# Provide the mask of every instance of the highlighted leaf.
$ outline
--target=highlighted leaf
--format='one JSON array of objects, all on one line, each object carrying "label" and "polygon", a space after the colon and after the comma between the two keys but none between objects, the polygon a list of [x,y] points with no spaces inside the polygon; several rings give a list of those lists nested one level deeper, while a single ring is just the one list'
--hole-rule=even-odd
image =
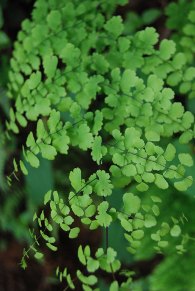
[{"label": "highlighted leaf", "polygon": [[157,186],[158,187],[161,189],[167,189],[168,187],[168,183],[167,182],[162,175],[158,174],[155,174],[156,179],[155,177],[155,183]]},{"label": "highlighted leaf", "polygon": [[61,15],[59,11],[57,10],[53,10],[48,14],[47,19],[48,26],[53,30],[57,30],[56,29],[61,23]]},{"label": "highlighted leaf", "polygon": [[44,205],[46,205],[51,199],[51,190],[50,190],[45,194],[44,199]]},{"label": "highlighted leaf", "polygon": [[23,162],[20,160],[19,164],[20,162],[20,167],[22,172],[24,175],[28,175],[28,172]]},{"label": "highlighted leaf", "polygon": [[98,180],[95,185],[94,189],[96,193],[100,196],[108,196],[112,194],[112,190],[113,186],[111,183],[110,179],[110,175],[103,170],[98,170],[97,172]]},{"label": "highlighted leaf", "polygon": [[39,260],[43,258],[43,254],[39,252],[36,252],[35,254],[35,258]]},{"label": "highlighted leaf", "polygon": [[69,234],[69,238],[73,239],[77,237],[78,237],[78,235],[80,231],[81,230],[77,227],[76,227],[72,229],[71,230]]},{"label": "highlighted leaf", "polygon": [[39,71],[35,73],[32,73],[28,81],[28,85],[31,90],[35,89],[39,84],[41,81],[41,72]]},{"label": "highlighted leaf", "polygon": [[168,145],[165,151],[164,156],[167,161],[172,161],[174,158],[176,153],[176,149],[175,148],[172,144],[168,144]]},{"label": "highlighted leaf", "polygon": [[26,143],[27,147],[34,147],[36,145],[34,137],[32,132],[30,132],[27,139]]},{"label": "highlighted leaf", "polygon": [[193,181],[193,180],[192,176],[189,176],[187,177],[181,181],[175,182],[174,185],[177,190],[185,192],[183,191],[185,191],[192,185]]},{"label": "highlighted leaf", "polygon": [[120,35],[121,35],[122,32],[124,27],[122,23],[122,18],[119,16],[113,16],[112,18],[108,20],[104,26],[106,31],[107,31],[116,38]]},{"label": "highlighted leaf", "polygon": [[182,164],[189,167],[193,166],[193,160],[190,154],[186,153],[182,153],[178,155],[178,157],[181,163]]},{"label": "highlighted leaf", "polygon": [[160,51],[160,56],[163,60],[167,60],[170,59],[171,56],[175,53],[176,47],[175,43],[171,40],[169,40],[165,39],[161,41],[160,48],[159,53]]},{"label": "highlighted leaf", "polygon": [[83,265],[86,265],[86,260],[81,244],[78,249],[78,257],[80,261]]},{"label": "highlighted leaf", "polygon": [[49,248],[53,251],[57,251],[57,247],[53,245],[50,243],[46,243],[46,244],[48,247]]},{"label": "highlighted leaf", "polygon": [[106,227],[108,227],[112,221],[112,218],[107,212],[109,205],[107,201],[103,201],[98,207],[98,215],[96,215],[96,218],[99,224],[100,225]]},{"label": "highlighted leaf", "polygon": [[135,72],[129,69],[128,69],[124,71],[121,79],[121,84],[120,82],[121,89],[123,93],[129,93],[129,91],[131,87],[135,87],[137,82],[138,78],[135,73]]},{"label": "highlighted leaf", "polygon": [[156,219],[153,215],[147,214],[146,214],[144,223],[145,225],[145,227],[150,228],[156,225],[157,223]]},{"label": "highlighted leaf", "polygon": [[144,236],[144,231],[142,230],[136,230],[132,232],[132,237],[135,239],[139,240],[143,238]]},{"label": "highlighted leaf", "polygon": [[57,67],[58,62],[58,58],[55,56],[46,56],[43,61],[43,63],[44,71],[47,77],[49,78],[53,78],[55,74]]},{"label": "highlighted leaf", "polygon": [[55,147],[53,147],[53,146],[41,143],[39,146],[40,146],[42,157],[47,159],[50,160],[54,160],[54,159],[57,154]]},{"label": "highlighted leaf", "polygon": [[174,225],[170,232],[171,236],[176,237],[178,237],[181,233],[181,229],[179,225]]},{"label": "highlighted leaf", "polygon": [[39,159],[34,155],[35,154],[30,151],[27,151],[26,156],[27,154],[27,159],[31,166],[37,168],[38,168],[40,164]]},{"label": "highlighted leaf", "polygon": [[80,168],[75,168],[74,170],[70,172],[69,177],[70,181],[72,186],[75,190],[77,192],[81,189],[83,185],[81,177],[81,172]]},{"label": "highlighted leaf", "polygon": [[92,159],[97,162],[98,166],[99,165],[101,160],[103,156],[104,155],[105,155],[107,151],[106,147],[102,146],[102,138],[100,136],[96,136],[98,137],[95,137],[92,147]]},{"label": "highlighted leaf", "polygon": [[129,214],[134,214],[138,212],[140,208],[141,202],[140,198],[131,193],[125,193],[123,196],[124,209],[125,213],[131,215]]}]

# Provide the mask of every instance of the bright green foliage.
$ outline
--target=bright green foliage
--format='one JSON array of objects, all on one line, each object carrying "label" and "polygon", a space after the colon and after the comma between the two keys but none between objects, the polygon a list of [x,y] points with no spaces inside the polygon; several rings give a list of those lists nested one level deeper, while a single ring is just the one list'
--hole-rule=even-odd
[{"label": "bright green foliage", "polygon": [[101,136],[98,136],[94,138],[94,142],[92,146],[92,159],[97,162],[98,166],[100,164],[103,157],[107,152],[107,148],[104,146],[102,146],[102,140]]},{"label": "bright green foliage", "polygon": [[167,60],[169,60],[171,56],[175,53],[175,43],[172,41],[166,39],[161,42],[160,47],[159,53],[161,58],[166,61]]},{"label": "bright green foliage", "polygon": [[114,16],[109,20],[108,20],[104,26],[105,30],[109,32],[108,33],[112,36],[114,36],[116,38],[120,36],[123,30],[122,18],[118,16]]},{"label": "bright green foliage", "polygon": [[[153,27],[147,27],[130,35],[126,33],[126,26],[120,16],[113,16],[116,6],[128,2],[119,0],[105,1],[56,1],[37,0],[32,15],[32,19],[23,21],[22,28],[14,47],[9,78],[8,94],[14,103],[14,109],[10,109],[10,119],[7,125],[8,132],[19,133],[21,127],[27,127],[31,121],[36,127],[28,133],[23,150],[23,158],[18,163],[14,160],[14,174],[21,170],[24,175],[28,174],[26,162],[36,169],[40,164],[40,155],[45,159],[57,162],[59,155],[65,155],[67,159],[77,152],[86,158],[84,166],[78,158],[78,164],[84,168],[74,167],[66,174],[66,188],[63,193],[52,189],[45,194],[44,201],[45,208],[33,217],[40,229],[40,236],[48,248],[55,252],[59,249],[53,229],[59,228],[71,239],[76,239],[80,234],[81,224],[91,231],[101,227],[107,234],[111,225],[118,224],[127,242],[127,253],[138,254],[143,242],[147,238],[153,252],[165,253],[172,242],[172,250],[181,254],[185,251],[185,242],[181,239],[183,232],[179,213],[174,219],[171,213],[166,217],[160,218],[163,211],[162,205],[164,197],[162,191],[169,191],[172,184],[178,190],[184,192],[190,191],[193,181],[192,175],[188,171],[193,165],[192,153],[178,152],[170,139],[176,134],[181,144],[192,142],[195,136],[194,115],[185,109],[183,105],[175,100],[176,85],[182,94],[194,95],[194,85],[195,71],[191,64],[193,59],[191,42],[194,38],[194,14],[192,10],[182,25],[182,39],[179,45],[172,40],[165,39],[159,42],[159,35]],[[80,282],[84,291],[96,290],[98,279],[95,273],[98,269],[108,273],[123,271],[126,277],[120,285],[114,280],[109,290],[130,290],[132,286],[132,273],[122,269],[115,250],[108,245],[104,251],[101,247],[92,257],[89,246],[79,246],[78,253],[79,261],[86,267],[86,273],[79,269],[74,275]],[[58,268],[56,273],[60,280],[66,279],[69,289],[76,289],[73,280],[66,267],[62,273]],[[177,29],[180,25],[176,16],[171,20],[172,11],[177,11],[177,4],[172,3],[166,11],[170,17],[168,21],[170,28]],[[121,188],[121,206],[113,207],[111,200],[117,188]],[[39,248],[39,242],[34,235],[35,247],[29,249],[34,252],[36,260],[42,259],[42,254]],[[150,11],[144,18],[146,24],[159,15],[159,11]],[[27,251],[25,251],[22,261],[23,266],[26,266]],[[93,172],[89,166],[91,161],[94,165]],[[12,173],[7,179],[11,184]],[[148,193],[148,201],[143,198]],[[156,185],[155,194],[151,191]],[[184,42],[189,45],[184,49]]]},{"label": "bright green foliage", "polygon": [[58,62],[58,58],[55,56],[46,56],[43,60],[43,64],[45,73],[48,78],[53,78],[55,74]]},{"label": "bright green foliage", "polygon": [[81,170],[78,168],[74,169],[70,174],[69,177],[71,184],[75,191],[79,191],[82,187],[83,185],[81,177]]},{"label": "bright green foliage", "polygon": [[140,202],[141,204],[140,198],[136,196],[131,193],[127,193],[123,195],[124,210],[125,212],[126,213],[130,215],[133,213],[137,213],[139,211],[140,207]]},{"label": "bright green foliage", "polygon": [[98,170],[97,173],[98,181],[97,181],[95,186],[94,189],[97,194],[97,195],[102,196],[108,196],[112,194],[112,189],[113,187],[110,181],[110,175],[104,171]]},{"label": "bright green foliage", "polygon": [[108,227],[110,224],[112,220],[111,216],[107,213],[108,207],[109,206],[108,202],[105,201],[101,203],[98,207],[98,215],[96,217],[97,221],[101,226]]},{"label": "bright green foliage", "polygon": [[168,145],[165,152],[165,159],[168,161],[172,161],[174,158],[176,153],[176,149],[175,148],[172,144],[168,144]]},{"label": "bright green foliage", "polygon": [[174,237],[178,237],[180,235],[181,231],[180,227],[178,225],[174,225],[170,232],[170,234]]}]

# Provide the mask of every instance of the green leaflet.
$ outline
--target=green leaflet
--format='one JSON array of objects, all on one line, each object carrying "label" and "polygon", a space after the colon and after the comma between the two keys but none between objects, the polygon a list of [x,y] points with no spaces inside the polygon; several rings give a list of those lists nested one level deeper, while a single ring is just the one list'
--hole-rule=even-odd
[{"label": "green leaflet", "polygon": [[74,170],[70,172],[69,178],[72,186],[75,190],[77,193],[80,189],[81,191],[81,189],[83,185],[81,177],[81,170],[79,168],[75,168]]},{"label": "green leaflet", "polygon": [[43,61],[43,63],[44,71],[47,77],[49,78],[53,78],[55,74],[57,67],[58,62],[58,58],[55,56],[46,56]]},{"label": "green leaflet", "polygon": [[104,26],[107,31],[112,35],[117,38],[122,32],[123,31],[123,27],[122,20],[120,16],[114,16],[109,20],[108,20],[106,24]]},{"label": "green leaflet", "polygon": [[170,234],[174,237],[178,237],[180,235],[181,231],[180,227],[178,225],[174,225],[170,232]]},{"label": "green leaflet", "polygon": [[28,172],[23,162],[20,160],[20,167],[23,174],[26,175],[28,174]]},{"label": "green leaflet", "polygon": [[105,146],[102,146],[102,140],[101,136],[98,136],[94,138],[94,141],[92,147],[92,159],[98,163],[96,164],[100,164],[103,156],[106,154],[107,150]]},{"label": "green leaflet", "polygon": [[87,270],[90,272],[95,272],[99,267],[99,262],[93,259],[94,258],[89,258],[87,261]]},{"label": "green leaflet", "polygon": [[44,204],[46,204],[50,201],[51,197],[51,195],[52,191],[50,190],[45,194],[44,199]]},{"label": "green leaflet", "polygon": [[33,73],[32,73],[29,79],[28,84],[30,90],[31,88],[31,90],[36,88],[39,84],[41,81],[41,72],[37,71],[39,72]]},{"label": "green leaflet", "polygon": [[185,154],[183,153],[182,155],[182,153],[178,155],[179,159],[181,163],[182,164],[186,166],[191,167],[193,164],[193,160],[190,154]]},{"label": "green leaflet", "polygon": [[58,125],[60,121],[60,112],[53,109],[51,112],[48,120],[47,123],[50,133],[54,133],[58,130],[56,130]]},{"label": "green leaflet", "polygon": [[142,239],[144,235],[144,231],[142,230],[136,230],[132,232],[132,236],[133,238],[138,240]]},{"label": "green leaflet", "polygon": [[56,150],[54,146],[53,148],[53,146],[41,143],[40,146],[42,157],[47,159],[50,160],[54,160],[55,156],[57,155],[57,151]]},{"label": "green leaflet", "polygon": [[24,127],[26,127],[27,123],[27,122],[26,118],[22,115],[18,113],[16,113],[16,118],[21,126]]},{"label": "green leaflet", "polygon": [[80,281],[87,285],[93,285],[97,282],[97,278],[93,275],[88,276],[88,277],[83,275],[81,272],[82,271],[77,271],[77,275]]},{"label": "green leaflet", "polygon": [[36,129],[37,137],[40,141],[41,140],[45,137],[47,133],[46,134],[46,130],[43,122],[42,119],[39,119],[37,123],[37,131]]},{"label": "green leaflet", "polygon": [[54,30],[60,25],[61,21],[61,15],[59,11],[58,10],[54,10],[52,11],[51,11],[47,17],[47,22],[50,29]]},{"label": "green leaflet", "polygon": [[101,203],[98,207],[98,215],[96,215],[96,218],[99,225],[104,227],[108,227],[112,221],[112,217],[107,213],[108,207],[109,206],[108,202],[105,201]]},{"label": "green leaflet", "polygon": [[64,62],[71,66],[75,66],[75,64],[77,65],[79,60],[80,52],[80,50],[73,45],[74,44],[69,43],[67,44],[66,45],[61,52],[60,57],[63,58]]},{"label": "green leaflet", "polygon": [[167,182],[162,175],[157,174],[154,176],[156,176],[155,180],[155,184],[160,188],[163,189],[167,189],[168,187],[168,183]]},{"label": "green leaflet", "polygon": [[168,145],[165,152],[165,159],[168,161],[172,161],[174,158],[176,153],[176,149],[175,148],[172,144],[168,144]]},{"label": "green leaflet", "polygon": [[78,249],[78,257],[80,261],[83,265],[86,265],[86,258],[81,245],[80,245]]},{"label": "green leaflet", "polygon": [[98,180],[95,185],[94,189],[97,194],[97,195],[102,196],[108,196],[112,194],[112,190],[113,186],[111,183],[110,179],[110,175],[103,170],[98,170],[97,173]]},{"label": "green leaflet", "polygon": [[46,243],[46,244],[50,250],[51,249],[53,251],[57,251],[57,247],[49,243]]},{"label": "green leaflet", "polygon": [[93,133],[95,134],[99,134],[97,133],[101,130],[103,123],[103,115],[101,111],[97,110],[96,109],[94,120]]},{"label": "green leaflet", "polygon": [[32,132],[30,132],[27,139],[26,143],[27,147],[32,147],[32,148],[36,146],[36,143]]},{"label": "green leaflet", "polygon": [[70,140],[69,136],[67,134],[66,130],[64,130],[59,133],[61,134],[59,134],[53,139],[52,144],[55,148],[58,151],[62,154],[67,154],[68,152]]},{"label": "green leaflet", "polygon": [[124,175],[128,177],[135,176],[137,172],[136,167],[133,165],[127,165],[123,167],[122,172]]},{"label": "green leaflet", "polygon": [[119,282],[116,281],[112,282],[112,283],[109,290],[112,291],[118,291],[119,290],[118,287],[119,289],[118,283]]},{"label": "green leaflet", "polygon": [[80,209],[80,207],[76,205],[72,205],[72,209],[73,213],[79,217],[83,216],[84,215],[84,211],[83,211],[81,207]]},{"label": "green leaflet", "polygon": [[91,133],[90,132],[90,128],[86,125],[88,124],[81,124],[75,131],[73,137],[72,135],[71,141],[74,146],[79,146],[82,150],[86,150],[91,147],[93,141],[93,137]]},{"label": "green leaflet", "polygon": [[193,181],[193,180],[192,176],[188,176],[181,181],[180,181],[174,183],[175,188],[179,190],[179,191],[183,191],[184,192],[192,185]]},{"label": "green leaflet", "polygon": [[129,214],[129,215],[133,213],[137,213],[139,211],[141,202],[140,198],[131,193],[125,193],[123,196],[124,209],[125,213]]},{"label": "green leaflet", "polygon": [[121,80],[120,87],[121,85],[121,89],[123,93],[128,93],[131,87],[135,86],[137,82],[138,78],[136,76],[135,72],[131,70],[125,70],[123,73]]},{"label": "green leaflet", "polygon": [[43,258],[43,254],[39,252],[36,252],[35,254],[35,258],[38,260],[42,259]]},{"label": "green leaflet", "polygon": [[73,228],[72,228],[69,234],[69,238],[73,239],[77,237],[80,231],[81,230],[77,227]]},{"label": "green leaflet", "polygon": [[146,227],[149,228],[155,226],[157,224],[156,219],[153,215],[147,214],[145,217],[145,222],[144,222]]},{"label": "green leaflet", "polygon": [[40,164],[39,160],[31,151],[27,151],[26,155],[27,157],[28,162],[29,162],[32,167],[38,168]]},{"label": "green leaflet", "polygon": [[173,55],[174,54],[176,49],[175,47],[175,43],[171,40],[166,40],[166,39],[162,41],[160,45],[160,51],[159,49],[160,56],[163,60],[167,60],[170,59],[171,55]]}]

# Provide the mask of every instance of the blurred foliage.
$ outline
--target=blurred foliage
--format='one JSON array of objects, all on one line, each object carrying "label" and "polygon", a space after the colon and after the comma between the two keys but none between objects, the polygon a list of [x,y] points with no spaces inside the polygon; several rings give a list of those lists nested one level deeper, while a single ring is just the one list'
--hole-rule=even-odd
[{"label": "blurred foliage", "polygon": [[162,11],[160,9],[154,8],[152,8],[145,11],[140,15],[139,13],[139,15],[135,12],[128,12],[125,18],[125,24],[124,33],[127,35],[131,34],[144,27],[153,25],[156,20],[162,15]]},{"label": "blurred foliage", "polygon": [[2,8],[0,5],[0,50],[1,50],[9,45],[9,39],[7,35],[3,30],[4,19],[3,16]]},{"label": "blurred foliage", "polygon": [[194,274],[195,272],[194,268],[195,252],[195,241],[193,241],[189,244],[187,252],[181,258],[176,255],[172,254],[166,257],[162,263],[157,266],[153,273],[150,277],[150,286],[151,286],[149,290],[154,291],[170,290],[170,285],[172,291],[180,291],[184,290],[193,291],[195,284],[195,278]]}]

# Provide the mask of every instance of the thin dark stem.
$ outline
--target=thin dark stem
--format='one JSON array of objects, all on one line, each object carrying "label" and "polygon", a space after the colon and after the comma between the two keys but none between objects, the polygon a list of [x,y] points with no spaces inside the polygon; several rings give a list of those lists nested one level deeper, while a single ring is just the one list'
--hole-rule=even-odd
[{"label": "thin dark stem", "polygon": [[106,247],[105,245],[106,253],[109,246],[109,230],[107,226],[105,230],[106,234]]},{"label": "thin dark stem", "polygon": [[116,281],[114,270],[113,271],[112,263],[110,263],[110,266],[112,274],[113,280]]},{"label": "thin dark stem", "polygon": [[[106,236],[105,251],[107,253],[109,245],[109,227],[106,227],[105,232]],[[116,280],[114,272],[112,265],[112,263],[110,263],[111,273],[112,271],[112,275],[114,282]],[[107,201],[105,196],[103,196],[103,200],[106,201]]]},{"label": "thin dark stem", "polygon": [[[106,242],[105,245],[105,251],[107,254],[107,250],[109,246],[109,230],[107,226],[105,229]],[[103,200],[107,202],[106,198],[107,197],[103,196]]]}]

